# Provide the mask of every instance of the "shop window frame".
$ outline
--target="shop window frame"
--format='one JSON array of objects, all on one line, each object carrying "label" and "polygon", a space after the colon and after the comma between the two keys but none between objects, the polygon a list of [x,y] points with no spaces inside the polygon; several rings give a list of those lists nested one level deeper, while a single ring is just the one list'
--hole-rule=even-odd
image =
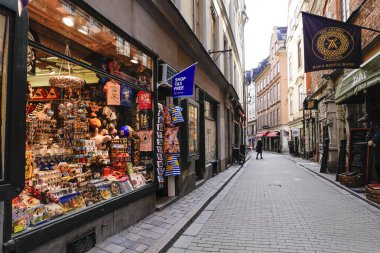
[{"label": "shop window frame", "polygon": [[18,152],[25,152],[25,140],[19,136],[24,136],[26,131],[25,112],[26,97],[24,92],[19,91],[27,91],[26,76],[26,65],[27,45],[26,45],[28,30],[28,15],[27,11],[23,11],[20,17],[18,13],[17,1],[7,0],[0,0],[0,10],[2,14],[6,15],[8,19],[8,47],[3,49],[7,61],[6,72],[7,77],[5,83],[5,101],[2,101],[2,106],[5,106],[5,117],[1,120],[4,124],[4,147],[1,167],[2,173],[0,180],[0,200],[9,201],[20,193],[23,189],[25,174],[25,159],[17,156]]},{"label": "shop window frame", "polygon": [[[11,199],[20,194],[23,188],[25,175],[25,157],[16,155],[25,153],[25,140],[18,137],[26,135],[26,110],[25,106],[27,101],[25,94],[27,90],[26,59],[28,45],[51,54],[105,76],[127,84],[136,89],[151,93],[154,113],[157,109],[157,89],[156,85],[158,78],[158,55],[125,32],[83,1],[79,0],[68,0],[75,5],[84,10],[111,30],[125,39],[148,56],[153,59],[153,90],[146,89],[110,74],[95,67],[52,50],[34,41],[28,41],[28,26],[29,20],[27,10],[23,11],[21,17],[18,17],[17,1],[11,0],[0,0],[0,5],[8,8],[14,17],[14,26],[12,44],[10,40],[8,52],[12,52],[8,66],[7,94],[6,137],[5,169],[9,174],[4,183],[0,180],[0,199],[4,201],[4,229],[3,238],[5,251],[26,252],[39,246],[43,243],[58,237],[89,222],[94,221],[94,217],[101,217],[133,202],[154,193],[158,185],[156,178],[156,157],[153,158],[154,183],[146,185],[134,191],[86,208],[76,213],[54,221],[45,226],[40,226],[26,233],[12,235],[11,231],[12,225],[12,210]],[[13,91],[12,87],[11,83],[17,83]],[[154,115],[154,124],[158,118]],[[156,138],[155,126],[153,131]],[[154,142],[154,150],[156,145]]]}]

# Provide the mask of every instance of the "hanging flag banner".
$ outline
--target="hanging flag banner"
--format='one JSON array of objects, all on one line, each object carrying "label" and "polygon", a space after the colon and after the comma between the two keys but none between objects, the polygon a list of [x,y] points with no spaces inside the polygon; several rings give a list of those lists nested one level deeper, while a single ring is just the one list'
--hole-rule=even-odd
[{"label": "hanging flag banner", "polygon": [[193,96],[194,92],[194,84],[195,68],[197,63],[194,63],[194,64],[185,69],[177,74],[171,78],[172,80],[172,97],[174,98],[185,97],[189,97]]},{"label": "hanging flag banner", "polygon": [[20,17],[23,9],[24,8],[33,0],[18,0],[18,9],[19,15]]},{"label": "hanging flag banner", "polygon": [[304,66],[305,72],[320,71],[318,70],[345,68],[359,68],[362,62],[361,55],[361,28],[357,26],[315,15],[308,13],[302,12],[304,48]]}]

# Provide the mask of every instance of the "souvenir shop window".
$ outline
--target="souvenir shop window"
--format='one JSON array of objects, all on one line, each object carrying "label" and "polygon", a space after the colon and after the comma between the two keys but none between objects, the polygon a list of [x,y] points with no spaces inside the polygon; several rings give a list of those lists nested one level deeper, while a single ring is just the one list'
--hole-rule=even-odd
[{"label": "souvenir shop window", "polygon": [[[67,0],[33,0],[28,6],[30,18],[30,29],[35,35],[34,40],[51,49],[64,54],[65,41],[70,40],[73,57],[78,60],[83,61],[102,70],[109,72],[118,77],[126,81],[144,89],[152,90],[153,80],[153,59],[123,38],[84,11]],[[113,59],[113,61],[104,61],[96,56],[101,56],[105,58]]]},{"label": "souvenir shop window", "polygon": [[187,99],[188,103],[187,108],[187,126],[188,134],[187,132],[188,146],[188,157],[191,159],[198,159],[199,155],[199,104],[193,100]]},{"label": "souvenir shop window", "polygon": [[0,12],[0,57],[1,89],[1,105],[0,103],[1,117],[0,140],[1,141],[0,146],[0,155],[1,159],[0,170],[0,182],[4,176],[4,170],[3,172],[4,167],[2,163],[4,156],[4,152],[5,140],[4,135],[5,137],[5,119],[6,115],[5,114],[6,90],[7,85],[5,85],[7,82],[7,62],[8,42],[8,35],[7,37],[8,29],[8,16]]},{"label": "souvenir shop window", "polygon": [[[153,125],[152,94],[144,91],[139,91],[124,83],[120,83],[83,67],[64,61],[55,55],[35,49],[35,73],[28,73],[27,115],[25,185],[23,192],[13,200],[12,230],[13,234],[23,233],[91,206],[105,203],[125,194],[136,191],[148,184],[152,184],[154,179],[153,166]],[[66,45],[65,54],[70,57],[70,48]]]}]

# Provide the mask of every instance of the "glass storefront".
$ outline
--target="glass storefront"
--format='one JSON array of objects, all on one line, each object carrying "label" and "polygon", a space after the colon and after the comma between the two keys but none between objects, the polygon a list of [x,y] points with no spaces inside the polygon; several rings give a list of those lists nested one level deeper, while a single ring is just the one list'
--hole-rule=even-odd
[{"label": "glass storefront", "polygon": [[79,212],[91,206],[105,204],[124,195],[137,191],[147,185],[154,183],[153,133],[154,127],[154,110],[152,98],[153,82],[153,59],[128,42],[123,38],[70,2],[61,0],[34,0],[28,6],[30,22],[28,58],[28,84],[26,112],[27,131],[25,135],[26,141],[25,187],[22,193],[12,201],[12,234],[21,234]]}]

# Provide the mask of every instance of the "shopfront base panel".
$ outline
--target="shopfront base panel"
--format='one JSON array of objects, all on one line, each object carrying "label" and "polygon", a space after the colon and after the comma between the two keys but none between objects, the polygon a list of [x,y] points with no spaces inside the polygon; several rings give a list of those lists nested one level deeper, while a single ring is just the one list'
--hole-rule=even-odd
[{"label": "shopfront base panel", "polygon": [[124,229],[153,212],[155,208],[155,194],[151,194],[132,203],[124,207],[118,209],[111,213],[107,214],[72,231],[50,241],[28,252],[33,253],[49,252],[60,253],[67,253],[67,244],[94,230],[96,234],[96,241],[101,242],[112,235],[120,232]]}]

